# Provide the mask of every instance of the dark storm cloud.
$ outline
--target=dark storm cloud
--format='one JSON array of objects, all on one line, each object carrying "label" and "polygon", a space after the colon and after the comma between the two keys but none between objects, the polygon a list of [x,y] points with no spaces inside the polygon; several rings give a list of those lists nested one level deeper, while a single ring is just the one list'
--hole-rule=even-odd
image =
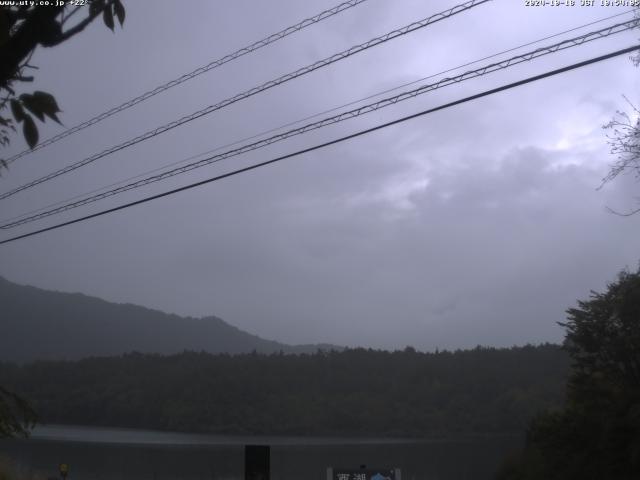
[{"label": "dark storm cloud", "polygon": [[[453,348],[480,344],[503,345],[560,340],[564,310],[612,278],[619,269],[637,263],[638,218],[624,219],[606,212],[606,205],[623,210],[632,203],[638,184],[627,178],[596,191],[611,159],[601,127],[624,103],[620,94],[635,95],[637,73],[625,57],[611,62],[455,108],[142,207],[3,247],[0,251],[1,274],[16,281],[54,289],[76,291],[193,316],[213,314],[262,336],[289,342],[328,342],[386,347]],[[123,152],[7,203],[2,217],[65,198],[381,90],[613,13],[609,10],[528,11],[517,2],[493,2],[486,7],[313,74]],[[115,35],[95,24],[79,42],[38,54],[41,86],[57,94],[69,125],[215,58],[329,6],[335,2],[289,2],[270,3],[238,2],[223,8],[212,2],[196,2],[188,10],[172,2],[160,2],[154,12],[132,3],[128,8],[126,28]],[[454,4],[373,0],[347,14],[194,81],[21,162],[3,182],[13,185],[47,172],[343,48]],[[531,74],[627,45],[633,34],[479,80],[439,91],[414,101],[260,151],[144,191],[153,192],[336,137]]]}]

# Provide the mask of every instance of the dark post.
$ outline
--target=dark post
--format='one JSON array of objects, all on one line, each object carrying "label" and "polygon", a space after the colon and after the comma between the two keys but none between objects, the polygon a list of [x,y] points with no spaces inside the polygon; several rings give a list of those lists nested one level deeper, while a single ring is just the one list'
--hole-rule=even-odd
[{"label": "dark post", "polygon": [[270,446],[266,445],[245,445],[245,480],[270,480]]}]

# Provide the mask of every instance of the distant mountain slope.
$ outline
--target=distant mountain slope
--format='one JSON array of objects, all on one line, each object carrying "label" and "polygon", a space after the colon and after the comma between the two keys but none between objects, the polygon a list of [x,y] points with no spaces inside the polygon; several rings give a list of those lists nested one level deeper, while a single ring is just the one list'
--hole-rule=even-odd
[{"label": "distant mountain slope", "polygon": [[329,345],[306,345],[292,346],[264,339],[241,330],[214,316],[199,319],[174,315],[134,305],[110,303],[101,299],[76,293],[72,294],[44,290],[34,287],[18,285],[0,277],[0,360],[22,362],[40,359],[77,359],[90,356],[106,356],[132,352],[171,354],[188,350],[216,353],[246,353],[255,350],[262,353],[282,352],[289,353],[314,352],[318,349],[340,348]]}]

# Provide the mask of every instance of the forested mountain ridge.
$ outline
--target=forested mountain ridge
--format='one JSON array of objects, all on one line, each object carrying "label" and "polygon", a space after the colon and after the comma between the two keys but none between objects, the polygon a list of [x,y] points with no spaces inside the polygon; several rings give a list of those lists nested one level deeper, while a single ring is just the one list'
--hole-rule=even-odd
[{"label": "forested mountain ridge", "polygon": [[29,399],[44,422],[235,434],[370,435],[427,437],[463,433],[523,433],[530,417],[543,410],[562,406],[569,363],[567,354],[555,344],[504,349],[482,348],[454,352],[420,353],[410,348],[394,352],[355,349],[296,355],[270,354],[217,355],[187,352],[171,356],[132,354],[108,358],[91,358],[73,362],[40,362],[24,365],[0,363],[0,383]]},{"label": "forested mountain ridge", "polygon": [[253,351],[269,353],[282,351],[286,353],[314,352],[318,349],[341,348],[330,345],[301,345],[295,346],[264,339],[241,330],[214,316],[199,318],[183,317],[129,304],[118,304],[77,293],[64,293],[45,290],[29,286],[18,285],[0,277],[1,332],[0,339],[0,360],[22,362],[37,360],[79,359],[90,356],[111,356],[133,351],[152,353],[171,354],[187,350],[217,353],[248,353]]}]

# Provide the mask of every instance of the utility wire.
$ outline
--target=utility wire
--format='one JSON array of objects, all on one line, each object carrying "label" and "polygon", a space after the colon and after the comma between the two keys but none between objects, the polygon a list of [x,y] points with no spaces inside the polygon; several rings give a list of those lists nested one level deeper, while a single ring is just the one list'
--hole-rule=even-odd
[{"label": "utility wire", "polygon": [[466,2],[429,17],[360,44],[287,74],[200,110],[152,130],[118,145],[86,158],[0,195],[0,200],[5,199],[17,193],[82,167],[106,156],[161,134],[165,132],[242,100],[341,60],[432,24],[485,3],[492,0],[470,0]]},{"label": "utility wire", "polygon": [[177,78],[155,88],[89,119],[50,138],[38,144],[32,149],[27,149],[7,159],[5,163],[9,164],[20,158],[54,143],[66,137],[98,123],[116,114],[134,106],[156,95],[243,56],[280,40],[290,35],[367,1],[368,0],[350,0],[336,6],[311,17],[240,49],[211,62]]},{"label": "utility wire", "polygon": [[165,169],[188,162],[202,156],[210,154],[263,136],[341,109],[421,82],[474,64],[542,42],[580,29],[634,12],[632,9],[628,11],[609,16],[526,43],[461,65],[406,83],[352,101],[276,127],[234,141],[165,165],[141,173],[115,182],[99,188],[62,200],[47,205],[0,221],[0,228],[5,224],[17,219],[28,216],[77,199],[102,191]]},{"label": "utility wire", "polygon": [[77,223],[142,204],[229,177],[265,166],[348,140],[397,124],[484,97],[540,80],[635,51],[640,50],[640,46],[632,46],[617,51],[550,71],[492,89],[451,102],[391,121],[342,137],[259,163],[168,191],[82,217],[0,241],[0,245],[5,244]]},{"label": "utility wire", "polygon": [[599,39],[634,28],[640,24],[640,18],[592,32],[545,47],[540,48],[499,62],[490,64],[475,70],[465,72],[457,76],[445,78],[433,83],[345,112],[245,145],[150,177],[94,195],[39,213],[0,225],[0,229],[6,230],[38,220],[82,206],[190,171],[225,159],[237,156],[310,131],[376,111],[434,90],[475,78],[550,54],[562,50],[575,47],[594,40]]}]

